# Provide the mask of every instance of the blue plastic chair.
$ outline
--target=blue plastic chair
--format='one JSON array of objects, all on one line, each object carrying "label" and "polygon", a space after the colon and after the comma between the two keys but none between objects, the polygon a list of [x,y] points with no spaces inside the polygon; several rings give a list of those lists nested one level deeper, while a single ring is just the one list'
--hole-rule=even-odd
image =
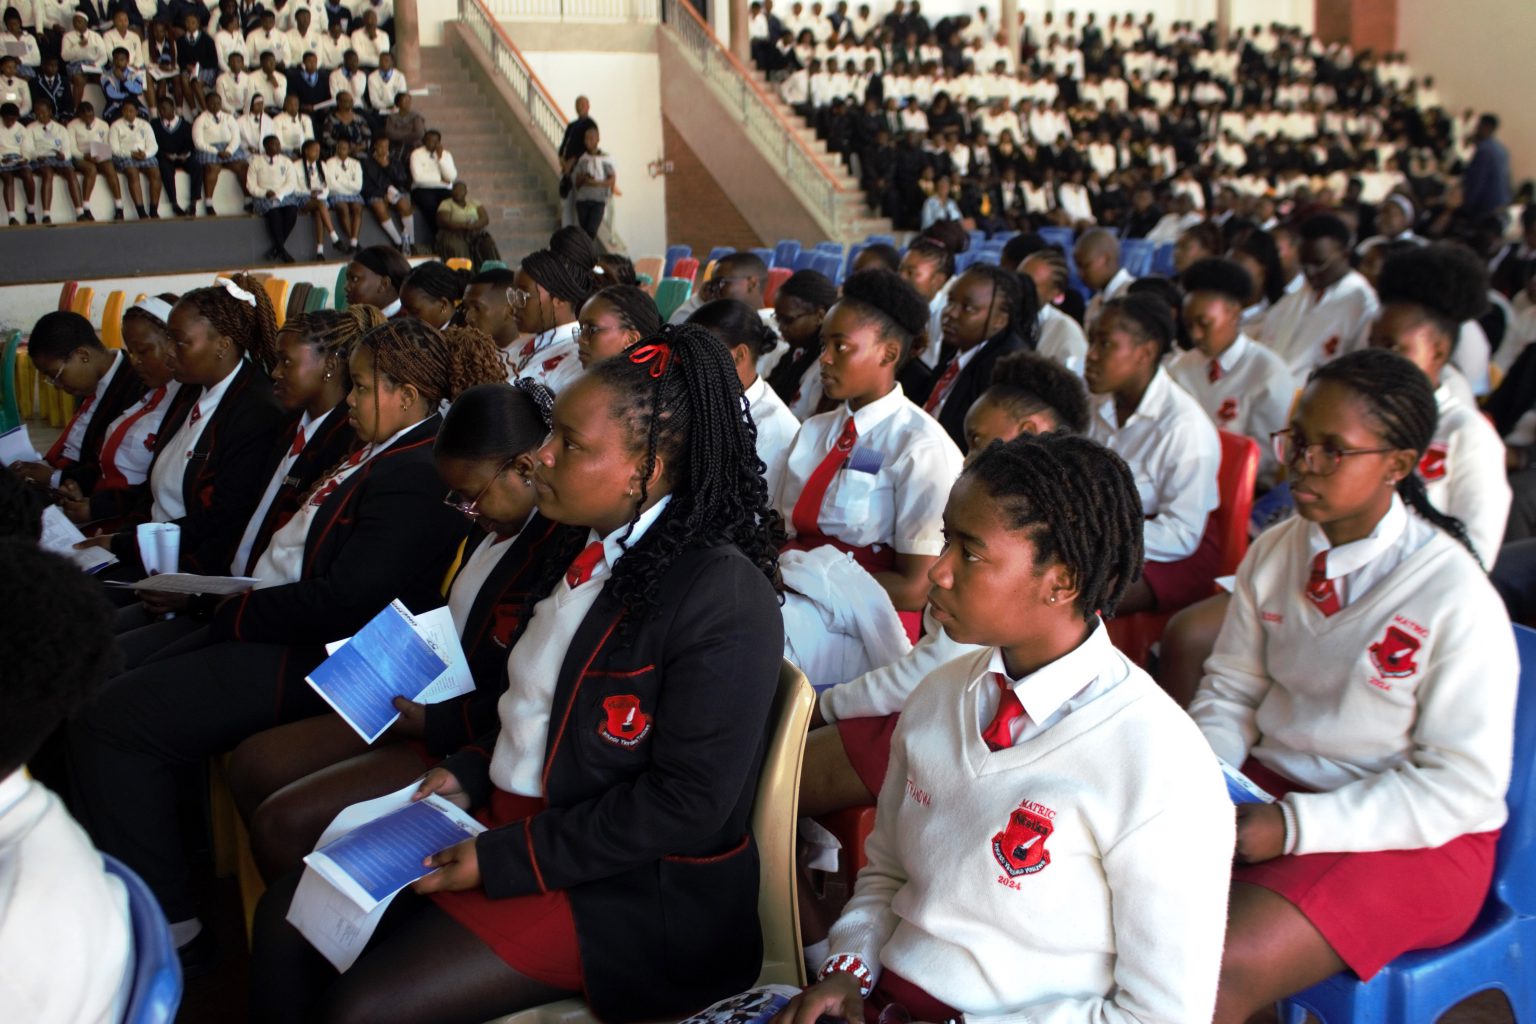
[{"label": "blue plastic chair", "polygon": [[1154,250],[1150,271],[1154,274],[1169,277],[1173,277],[1177,272],[1174,260],[1175,243],[1160,243]]},{"label": "blue plastic chair", "polygon": [[728,246],[716,246],[711,249],[705,264],[713,263],[723,257],[734,253],[738,250]]},{"label": "blue plastic chair", "polygon": [[692,253],[691,246],[685,245],[673,245],[666,248],[663,276],[671,276],[674,265],[680,259],[690,257]]},{"label": "blue plastic chair", "polygon": [[124,1024],[169,1024],[174,1020],[182,997],[183,985],[181,966],[166,918],[152,892],[133,871],[111,856],[102,854],[106,872],[120,879],[128,895],[134,956],[132,984],[123,1018]]},{"label": "blue plastic chair", "polygon": [[767,268],[772,269],[774,265],[775,252],[771,249],[765,248],[753,248],[749,251],[761,260]]},{"label": "blue plastic chair", "polygon": [[815,247],[816,251],[824,253],[832,253],[841,256],[844,251],[844,246],[840,243],[833,241],[823,241],[817,243]]},{"label": "blue plastic chair", "polygon": [[1327,1024],[1417,1024],[1434,1021],[1460,1001],[1486,989],[1497,989],[1507,997],[1519,1024],[1536,1021],[1536,631],[1517,624],[1514,628],[1521,669],[1515,720],[1513,770],[1506,800],[1510,812],[1498,844],[1492,889],[1480,917],[1465,937],[1443,948],[1407,953],[1386,966],[1366,984],[1347,971],[1279,1003],[1280,1019],[1287,1024],[1300,1024],[1308,1010]]},{"label": "blue plastic chair", "polygon": [[992,234],[989,241],[998,242],[1004,245],[1013,238],[1021,233],[1014,230],[1004,230]]},{"label": "blue plastic chair", "polygon": [[824,275],[835,284],[840,283],[843,276],[843,259],[840,253],[822,252],[816,253],[812,267],[810,268]]},{"label": "blue plastic chair", "polygon": [[1070,262],[1075,244],[1075,234],[1072,228],[1057,226],[1040,227],[1037,232],[1043,240],[1049,244],[1058,246],[1067,256]]},{"label": "blue plastic chair", "polygon": [[6,335],[3,348],[0,352],[0,431],[7,431],[13,429],[21,424],[20,408],[16,385],[16,366],[22,332],[13,329]]},{"label": "blue plastic chair", "polygon": [[982,243],[986,241],[986,232],[978,229],[969,231],[970,245],[972,249],[978,248]]},{"label": "blue plastic chair", "polygon": [[893,235],[881,234],[870,234],[865,239],[865,245],[884,244],[895,246],[895,238]]},{"label": "blue plastic chair", "polygon": [[980,264],[988,264],[994,266],[1000,266],[1001,260],[1001,247],[995,248],[983,248],[967,255],[972,255],[971,265]]},{"label": "blue plastic chair", "polygon": [[853,272],[853,268],[860,255],[869,247],[869,243],[862,242],[851,245],[845,262],[842,277],[844,279]]},{"label": "blue plastic chair", "polygon": [[795,271],[814,269],[816,261],[820,256],[825,255],[813,249],[811,250],[803,250],[797,253],[793,260],[792,266]]},{"label": "blue plastic chair", "polygon": [[1143,277],[1151,273],[1152,261],[1156,243],[1150,242],[1144,239],[1122,239],[1120,243],[1121,266],[1134,277]]},{"label": "blue plastic chair", "polygon": [[778,267],[800,269],[795,265],[802,248],[801,243],[796,240],[781,240],[775,245],[772,267]]}]

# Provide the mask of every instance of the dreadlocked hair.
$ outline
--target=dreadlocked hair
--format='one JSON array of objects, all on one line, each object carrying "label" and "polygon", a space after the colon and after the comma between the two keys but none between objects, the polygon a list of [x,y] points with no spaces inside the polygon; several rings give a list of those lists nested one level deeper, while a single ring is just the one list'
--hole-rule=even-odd
[{"label": "dreadlocked hair", "polygon": [[[609,584],[631,628],[658,602],[666,573],[684,550],[728,543],[736,546],[779,588],[778,550],[786,538],[782,521],[771,505],[756,448],[756,431],[728,352],[708,330],[693,324],[669,325],[621,355],[593,364],[584,375],[610,390],[613,415],[626,426],[633,450],[644,453],[640,493],[631,522],[619,541],[629,553],[619,561]],[[628,540],[649,497],[647,482],[658,457],[666,465],[672,499],[662,515],[630,550]],[[549,558],[547,574],[530,596],[530,607],[549,593],[587,538],[575,533]]]},{"label": "dreadlocked hair", "polygon": [[1453,343],[1458,336],[1462,322],[1478,318],[1486,309],[1489,284],[1486,263],[1465,247],[1447,242],[1421,246],[1409,243],[1413,248],[1400,254],[1389,256],[1381,269],[1376,286],[1381,305],[1400,304],[1413,306]]},{"label": "dreadlocked hair", "polygon": [[399,289],[412,288],[433,298],[457,304],[461,298],[467,283],[467,274],[451,268],[441,261],[432,260],[421,264],[409,272]]},{"label": "dreadlocked hair", "polygon": [[[1384,349],[1371,348],[1346,353],[1320,366],[1309,375],[1308,385],[1329,380],[1350,389],[1363,401],[1378,426],[1384,443],[1398,449],[1411,450],[1421,459],[1432,440],[1439,416],[1433,386],[1417,365],[1402,356]],[[1398,483],[1397,491],[1402,500],[1419,515],[1460,542],[1482,565],[1461,520],[1438,511],[1428,498],[1423,479],[1414,471]]]},{"label": "dreadlocked hair", "polygon": [[1057,559],[1070,571],[1079,591],[1075,606],[1087,621],[1095,614],[1109,620],[1129,584],[1139,577],[1143,558],[1143,511],[1135,481],[1125,462],[1111,450],[1084,437],[1058,432],[1040,435],[1022,434],[1012,441],[995,443],[983,450],[961,475],[975,479],[997,503],[1013,529],[1028,529],[1038,569]]},{"label": "dreadlocked hair", "polygon": [[1034,351],[1019,351],[1000,358],[994,365],[990,386],[983,396],[1006,409],[1019,419],[1046,410],[1054,415],[1063,429],[1075,434],[1086,434],[1089,420],[1089,401],[1085,385],[1079,376],[1052,360]]},{"label": "dreadlocked hair", "polygon": [[647,292],[635,285],[617,285],[604,288],[593,295],[591,299],[601,299],[612,308],[625,331],[634,331],[642,338],[656,334],[661,329],[662,319],[654,300]]},{"label": "dreadlocked hair", "polygon": [[234,284],[254,297],[255,306],[236,298],[222,285],[199,288],[184,294],[178,304],[193,307],[219,334],[231,338],[263,372],[269,373],[276,360],[277,327],[272,301],[261,284],[248,275],[240,274],[229,278]]},{"label": "dreadlocked hair", "polygon": [[639,280],[634,265],[630,258],[620,253],[603,253],[597,257],[597,265],[602,271],[600,282],[604,287],[621,286],[639,286]]},{"label": "dreadlocked hair", "polygon": [[304,313],[289,319],[285,322],[282,333],[296,333],[324,359],[334,356],[339,366],[344,391],[350,389],[351,382],[348,358],[352,349],[367,332],[385,323],[387,319],[378,308],[365,305],[352,305],[343,311],[321,310]]},{"label": "dreadlocked hair", "polygon": [[687,318],[687,322],[706,328],[730,350],[745,345],[754,358],[772,352],[779,339],[756,312],[744,303],[733,299],[717,299],[702,305]]},{"label": "dreadlocked hair", "polygon": [[993,286],[991,305],[1002,303],[1007,311],[1006,331],[1020,337],[1029,348],[1033,349],[1037,340],[1039,301],[1033,280],[1010,269],[977,262],[966,270],[965,274],[975,274],[988,280]]},{"label": "dreadlocked hair", "polygon": [[553,298],[569,304],[573,310],[579,310],[582,305],[598,287],[599,280],[592,270],[596,265],[596,255],[590,238],[577,227],[558,229],[551,237],[549,248],[529,254],[523,261],[520,268]]},{"label": "dreadlocked hair", "polygon": [[415,387],[428,407],[434,410],[443,399],[451,400],[474,385],[505,380],[505,371],[491,339],[482,332],[469,328],[455,327],[442,332],[418,320],[405,318],[386,322],[371,329],[358,340],[354,351],[368,350],[373,357],[375,372],[388,378],[398,386],[409,385]]},{"label": "dreadlocked hair", "polygon": [[434,445],[435,457],[470,461],[498,461],[504,463],[539,446],[549,431],[553,394],[546,387],[530,378],[521,378],[515,384],[493,383],[472,386],[457,397],[445,416]]}]

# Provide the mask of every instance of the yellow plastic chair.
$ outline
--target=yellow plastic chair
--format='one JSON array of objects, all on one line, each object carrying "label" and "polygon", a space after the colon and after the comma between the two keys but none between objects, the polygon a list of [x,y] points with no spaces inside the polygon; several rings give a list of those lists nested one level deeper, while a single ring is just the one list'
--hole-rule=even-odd
[{"label": "yellow plastic chair", "polygon": [[[796,894],[796,857],[798,794],[806,736],[815,695],[803,672],[787,661],[782,664],[768,728],[770,738],[761,770],[751,824],[760,859],[760,887],[759,910],[764,942],[764,962],[756,985],[776,984],[804,986],[806,981]],[[583,1000],[569,999],[494,1019],[490,1024],[598,1024]]]},{"label": "yellow plastic chair", "polygon": [[23,342],[17,354],[14,365],[15,373],[15,387],[18,409],[21,420],[25,421],[41,415],[37,393],[39,382],[35,368],[26,354],[26,344]]},{"label": "yellow plastic chair", "polygon": [[457,257],[446,260],[446,266],[457,271],[473,271],[473,263],[470,259],[462,257]]},{"label": "yellow plastic chair", "polygon": [[712,280],[718,260],[708,261],[699,277],[694,281],[695,290],[701,290],[704,283]]},{"label": "yellow plastic chair", "polygon": [[271,301],[275,314],[277,327],[281,328],[286,320],[287,306],[286,300],[290,285],[287,280],[275,277],[268,277],[263,283],[263,287]]},{"label": "yellow plastic chair", "polygon": [[88,320],[92,319],[92,308],[94,300],[94,289],[82,286],[78,288],[72,301],[71,309]]},{"label": "yellow plastic chair", "polygon": [[109,294],[103,310],[101,329],[102,342],[110,348],[119,349],[123,347],[122,319],[126,297],[126,292],[119,290],[114,290]]}]

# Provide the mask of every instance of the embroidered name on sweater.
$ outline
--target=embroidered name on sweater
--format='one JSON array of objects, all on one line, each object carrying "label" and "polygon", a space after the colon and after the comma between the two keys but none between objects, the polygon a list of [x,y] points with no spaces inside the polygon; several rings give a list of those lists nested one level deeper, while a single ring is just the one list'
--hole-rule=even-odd
[{"label": "embroidered name on sweater", "polygon": [[616,695],[604,699],[603,707],[607,717],[598,727],[599,737],[611,743],[629,750],[635,748],[651,732],[652,722],[651,717],[640,710],[640,699],[634,695]]},{"label": "embroidered name on sweater", "polygon": [[1038,873],[1050,864],[1050,855],[1045,844],[1054,829],[1053,821],[1057,814],[1054,810],[1025,798],[1011,813],[1003,830],[995,834],[992,840],[993,855],[1006,873],[998,879],[1001,884],[1017,887],[1010,879]]}]

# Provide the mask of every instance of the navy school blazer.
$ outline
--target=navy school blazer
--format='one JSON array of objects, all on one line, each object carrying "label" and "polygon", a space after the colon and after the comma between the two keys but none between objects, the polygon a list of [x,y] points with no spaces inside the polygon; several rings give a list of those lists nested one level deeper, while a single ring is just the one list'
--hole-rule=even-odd
[{"label": "navy school blazer", "polygon": [[469,524],[442,500],[446,491],[435,471],[431,452],[442,417],[434,414],[361,466],[326,497],[311,522],[306,536],[300,579],[293,583],[247,592],[218,605],[211,625],[214,638],[312,647],[353,635],[396,597],[414,611],[425,611],[442,605],[441,583]]},{"label": "navy school blazer", "polygon": [[61,470],[61,481],[74,481],[84,494],[89,495],[101,477],[100,452],[110,425],[143,396],[146,388],[124,353],[112,378],[104,392],[101,401],[93,409],[82,436],[79,459]]},{"label": "navy school blazer", "polygon": [[[759,867],[750,818],[783,651],[782,620],[775,588],[734,544],[684,550],[664,577],[658,604],[640,621],[621,629],[622,607],[606,587],[580,624],[565,655],[553,698],[543,773],[547,809],[525,821],[486,831],[476,841],[484,891],[491,900],[557,890],[569,894],[578,937],[588,1003],[601,1019],[620,1022],[679,1017],[752,985],[761,967],[762,945],[758,913]],[[487,805],[492,789],[488,771],[496,736],[492,732],[444,763],[466,787],[475,807]]]},{"label": "navy school blazer", "polygon": [[[982,343],[982,348],[956,376],[948,396],[937,417],[938,421],[963,452],[967,446],[964,429],[964,419],[972,404],[990,387],[994,367],[997,361],[1004,356],[1030,347],[1015,333],[1005,330]],[[942,365],[933,378],[935,384],[942,371]]]},{"label": "navy school blazer", "polygon": [[[333,468],[351,452],[358,441],[344,402],[331,410],[321,422],[319,433],[312,437],[290,467],[263,519],[253,542],[247,565],[238,567],[237,575],[248,575],[255,567],[275,532],[297,512],[301,501],[321,476]],[[291,447],[303,414],[291,413],[267,457],[262,494]]]},{"label": "navy school blazer", "polygon": [[[264,491],[268,476],[262,473],[267,454],[283,424],[284,411],[272,396],[270,379],[255,364],[243,361],[185,463],[182,485],[186,514],[175,522],[181,527],[180,560],[182,570],[207,575],[226,575],[246,525]],[[125,518],[131,522],[148,522],[154,501],[149,476],[143,483],[127,489],[92,495],[92,518]],[[179,389],[155,437],[155,461],[166,455],[165,448],[187,418],[203,389],[184,387]],[[113,536],[111,551],[128,566],[141,569],[135,533],[130,529]]]}]

